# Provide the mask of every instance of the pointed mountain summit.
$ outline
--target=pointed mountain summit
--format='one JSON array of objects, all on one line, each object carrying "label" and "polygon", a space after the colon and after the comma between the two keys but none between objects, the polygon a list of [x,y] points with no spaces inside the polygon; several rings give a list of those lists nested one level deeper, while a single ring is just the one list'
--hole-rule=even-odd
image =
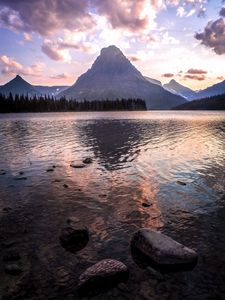
[{"label": "pointed mountain summit", "polygon": [[159,85],[148,81],[131,63],[124,55],[120,49],[115,46],[111,46],[102,49],[100,54],[95,61],[90,69],[85,73],[79,77],[73,86],[58,95],[60,96],[64,96],[69,99],[72,98],[81,101],[85,99],[90,101],[95,100],[105,100],[107,99],[112,100],[121,99],[138,98],[146,101],[147,107],[150,109],[167,109],[185,102],[187,101],[180,96],[172,94]]},{"label": "pointed mountain summit", "polygon": [[163,85],[164,88],[174,94],[180,95],[181,96],[185,98],[190,101],[194,99],[196,99],[196,92],[187,87],[184,86],[177,82],[177,81],[173,79],[168,83]]},{"label": "pointed mountain summit", "polygon": [[17,75],[16,77],[4,85],[0,88],[0,93],[7,95],[9,95],[11,92],[14,97],[17,93],[17,95],[26,95],[28,94],[30,96],[37,95],[38,97],[39,93],[38,91],[34,89],[35,88],[21,77],[22,76]]}]

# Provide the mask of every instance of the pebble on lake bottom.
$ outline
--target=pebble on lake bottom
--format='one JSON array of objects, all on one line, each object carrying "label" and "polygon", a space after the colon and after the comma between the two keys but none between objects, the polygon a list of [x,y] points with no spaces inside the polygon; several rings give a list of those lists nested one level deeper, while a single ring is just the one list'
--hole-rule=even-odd
[{"label": "pebble on lake bottom", "polygon": [[16,264],[7,264],[5,267],[5,273],[9,274],[10,275],[18,275],[22,273],[22,269]]},{"label": "pebble on lake bottom", "polygon": [[86,226],[80,224],[71,220],[73,219],[71,217],[68,222],[68,219],[67,222],[68,225],[64,228],[62,230],[59,238],[62,246],[63,247],[67,250],[73,253],[79,251],[84,248],[87,244],[89,240],[89,232]]},{"label": "pebble on lake bottom", "polygon": [[143,202],[142,205],[144,207],[149,207],[153,204],[151,203]]},{"label": "pebble on lake bottom", "polygon": [[179,180],[178,179],[177,184],[184,186],[188,185],[184,182]]},{"label": "pebble on lake bottom", "polygon": [[70,167],[75,168],[84,168],[85,166],[85,164],[70,164]]},{"label": "pebble on lake bottom", "polygon": [[93,162],[92,158],[85,158],[83,161],[83,163],[87,164],[91,164]]}]

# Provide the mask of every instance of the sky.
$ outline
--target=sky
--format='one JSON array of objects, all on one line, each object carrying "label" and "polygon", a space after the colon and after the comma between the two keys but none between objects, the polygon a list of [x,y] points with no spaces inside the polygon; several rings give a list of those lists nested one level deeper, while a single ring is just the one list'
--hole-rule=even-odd
[{"label": "sky", "polygon": [[110,45],[116,45],[145,76],[157,79],[164,83],[174,79],[184,85],[196,90],[212,85],[225,79],[225,0],[112,0],[0,0],[0,84],[4,84],[18,74],[32,84],[51,85],[72,85],[81,74],[87,71],[99,54],[101,49]]}]

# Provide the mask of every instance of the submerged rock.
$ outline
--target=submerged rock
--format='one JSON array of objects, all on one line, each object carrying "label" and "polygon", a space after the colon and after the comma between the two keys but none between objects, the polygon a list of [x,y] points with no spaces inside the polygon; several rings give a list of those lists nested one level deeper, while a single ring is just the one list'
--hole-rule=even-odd
[{"label": "submerged rock", "polygon": [[83,163],[87,164],[91,164],[93,162],[92,158],[85,158],[83,161]]},{"label": "submerged rock", "polygon": [[45,171],[47,172],[53,172],[54,170],[54,168],[50,168]]},{"label": "submerged rock", "polygon": [[182,181],[179,181],[178,179],[177,184],[184,186],[186,186],[186,183]]},{"label": "submerged rock", "polygon": [[69,165],[73,168],[84,168],[85,166],[85,164],[71,164]]},{"label": "submerged rock", "polygon": [[14,250],[13,250],[11,251],[10,251],[3,256],[3,260],[8,262],[11,261],[16,261],[21,259],[21,257],[19,253]]},{"label": "submerged rock", "polygon": [[15,177],[14,180],[20,181],[21,180],[27,180],[27,177]]},{"label": "submerged rock", "polygon": [[5,273],[12,275],[18,275],[22,273],[22,269],[16,264],[7,264],[5,267]]},{"label": "submerged rock", "polygon": [[146,208],[151,206],[152,204],[151,203],[143,202],[142,205],[143,207],[147,207]]},{"label": "submerged rock", "polygon": [[17,244],[17,241],[15,240],[6,240],[2,242],[2,245],[6,248],[10,248],[16,244]]},{"label": "submerged rock", "polygon": [[79,281],[78,286],[79,290],[84,292],[90,290],[90,288],[93,288],[93,290],[102,289],[106,288],[107,286],[111,287],[127,279],[128,275],[128,269],[126,265],[119,261],[112,259],[106,259],[102,260],[90,267],[79,277]]},{"label": "submerged rock", "polygon": [[87,244],[89,240],[89,233],[87,228],[86,227],[74,222],[68,222],[68,224],[62,231],[60,235],[60,242],[63,247],[67,250],[74,253],[84,248]]},{"label": "submerged rock", "polygon": [[161,233],[147,228],[144,228],[137,231],[134,235],[131,242],[131,246],[138,250],[148,258],[158,265],[166,265],[164,266],[178,265],[193,264],[197,262],[197,254],[193,249],[188,248],[169,237]]},{"label": "submerged rock", "polygon": [[3,210],[4,212],[8,212],[12,210],[12,208],[10,207],[4,207]]},{"label": "submerged rock", "polygon": [[68,188],[69,186],[67,184],[63,184],[64,189],[65,188]]}]

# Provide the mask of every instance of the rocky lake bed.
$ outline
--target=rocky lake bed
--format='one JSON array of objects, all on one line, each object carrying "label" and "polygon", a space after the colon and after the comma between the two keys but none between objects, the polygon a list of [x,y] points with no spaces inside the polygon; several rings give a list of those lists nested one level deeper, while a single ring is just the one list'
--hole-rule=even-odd
[{"label": "rocky lake bed", "polygon": [[[81,115],[78,122],[72,113],[66,119],[58,114],[45,117],[39,116],[0,119],[1,154],[0,159],[0,250],[1,257],[0,272],[0,300],[89,299],[172,299],[204,300],[209,299],[224,299],[225,294],[224,281],[225,277],[223,248],[225,243],[224,228],[225,191],[224,182],[224,115],[196,116],[194,120],[189,116],[171,115],[170,118],[157,114],[150,118],[146,112],[144,121],[139,121],[140,114],[131,114],[125,121],[123,115],[111,114],[107,117]],[[175,133],[162,140],[162,133],[166,125],[172,122]],[[120,133],[117,141],[113,139],[111,132],[115,130]],[[10,137],[5,133],[10,130]]]}]

